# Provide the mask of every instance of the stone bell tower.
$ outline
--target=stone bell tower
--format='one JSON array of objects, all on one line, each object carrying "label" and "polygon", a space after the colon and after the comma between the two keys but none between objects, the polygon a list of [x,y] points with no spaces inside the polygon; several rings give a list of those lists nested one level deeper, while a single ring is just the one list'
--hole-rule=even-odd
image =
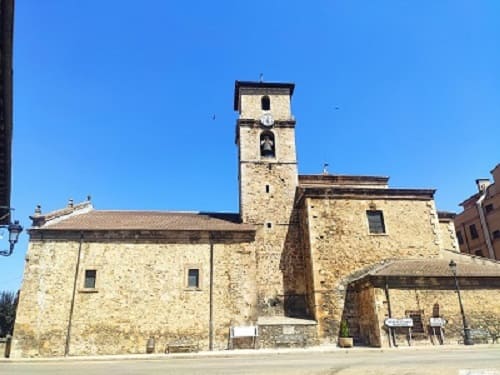
[{"label": "stone bell tower", "polygon": [[257,225],[257,230],[255,243],[257,270],[257,293],[259,315],[279,315],[286,311],[287,295],[301,292],[295,276],[288,275],[295,268],[286,264],[288,259],[296,258],[297,248],[297,221],[294,217],[293,208],[295,193],[298,182],[295,140],[295,120],[291,112],[291,99],[294,89],[294,83],[276,83],[235,81],[234,109],[239,113],[236,129],[236,143],[239,149],[239,179],[240,213],[242,222]]}]

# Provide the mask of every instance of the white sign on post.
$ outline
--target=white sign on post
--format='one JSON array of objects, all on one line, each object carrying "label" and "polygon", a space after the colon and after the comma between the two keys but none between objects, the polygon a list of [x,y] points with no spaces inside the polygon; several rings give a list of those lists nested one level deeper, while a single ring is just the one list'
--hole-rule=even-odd
[{"label": "white sign on post", "polygon": [[394,318],[387,318],[384,322],[386,326],[391,328],[398,327],[413,327],[413,319],[409,318],[396,319]]},{"label": "white sign on post", "polygon": [[444,327],[446,323],[446,320],[442,318],[430,318],[430,326],[433,327]]},{"label": "white sign on post", "polygon": [[231,337],[237,338],[242,337],[253,337],[258,336],[258,331],[257,326],[234,326],[236,327],[231,327]]}]

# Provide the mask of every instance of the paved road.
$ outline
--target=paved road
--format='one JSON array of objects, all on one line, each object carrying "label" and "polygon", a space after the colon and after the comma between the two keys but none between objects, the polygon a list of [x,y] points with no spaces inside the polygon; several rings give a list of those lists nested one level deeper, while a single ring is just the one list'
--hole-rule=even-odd
[{"label": "paved road", "polygon": [[207,356],[202,355],[185,358],[169,356],[152,359],[71,360],[18,362],[14,361],[0,361],[0,374],[13,374],[17,375],[34,374],[68,375],[163,374],[190,375],[235,374],[295,374],[314,375],[392,374],[403,375],[424,374],[447,375],[453,374],[462,375],[500,375],[500,345],[496,347],[483,347],[430,350],[425,349],[367,350],[337,350],[328,352],[296,351],[285,353],[263,353],[247,355]]}]

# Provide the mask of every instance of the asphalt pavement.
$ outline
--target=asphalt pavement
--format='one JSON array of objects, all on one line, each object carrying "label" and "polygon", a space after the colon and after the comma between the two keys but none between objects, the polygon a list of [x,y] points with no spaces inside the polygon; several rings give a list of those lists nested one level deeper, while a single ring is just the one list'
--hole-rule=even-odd
[{"label": "asphalt pavement", "polygon": [[384,374],[411,375],[415,374],[448,375],[500,375],[500,345],[451,346],[421,347],[401,347],[396,349],[364,348],[341,349],[333,346],[325,346],[301,349],[267,349],[165,354],[73,357],[34,359],[0,359],[0,375],[7,374],[25,375],[30,374],[52,375],[67,374],[75,375],[154,374],[204,375],[221,374],[292,374],[319,375]]}]

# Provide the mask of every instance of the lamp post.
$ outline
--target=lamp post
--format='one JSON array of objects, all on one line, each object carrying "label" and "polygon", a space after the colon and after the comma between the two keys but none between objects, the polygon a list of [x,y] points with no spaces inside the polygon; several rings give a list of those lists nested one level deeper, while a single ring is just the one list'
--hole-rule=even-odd
[{"label": "lamp post", "polygon": [[452,259],[449,264],[450,270],[452,271],[454,278],[456,291],[458,296],[459,304],[463,323],[464,337],[464,345],[473,345],[474,343],[471,336],[470,329],[465,314],[461,298],[460,290],[459,286],[456,272],[457,270],[457,265]]},{"label": "lamp post", "polygon": [[10,256],[12,253],[14,249],[15,244],[18,242],[19,236],[23,229],[21,225],[19,223],[17,220],[12,223],[5,225],[0,226],[0,228],[7,228],[7,229],[9,233],[9,250],[4,250],[0,251],[0,255],[5,256]]}]

